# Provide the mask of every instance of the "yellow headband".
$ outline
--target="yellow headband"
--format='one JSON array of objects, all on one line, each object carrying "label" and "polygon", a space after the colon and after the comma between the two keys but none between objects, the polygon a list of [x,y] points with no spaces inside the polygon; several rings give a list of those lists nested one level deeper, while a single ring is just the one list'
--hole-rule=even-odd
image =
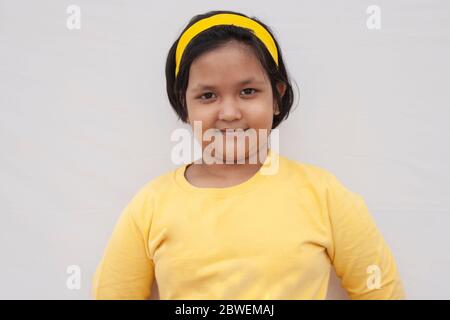
[{"label": "yellow headband", "polygon": [[271,35],[264,27],[254,20],[240,15],[224,13],[225,14],[217,14],[207,18],[198,21],[188,28],[179,39],[176,51],[176,65],[175,76],[177,76],[181,59],[185,49],[191,40],[198,34],[205,30],[217,25],[234,25],[240,27],[251,29],[256,37],[258,37],[264,44],[273,58],[276,64],[278,65],[278,54],[275,42]]}]

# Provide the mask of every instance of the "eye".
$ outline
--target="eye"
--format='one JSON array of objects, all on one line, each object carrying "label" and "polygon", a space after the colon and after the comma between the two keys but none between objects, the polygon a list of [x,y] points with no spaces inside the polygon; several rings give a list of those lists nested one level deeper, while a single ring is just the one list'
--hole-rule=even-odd
[{"label": "eye", "polygon": [[[210,94],[211,95],[214,93],[210,92],[207,92],[205,93],[199,97],[201,101],[202,100],[207,100],[211,98]],[[206,98],[203,98],[204,97]]]},{"label": "eye", "polygon": [[[246,91],[248,93],[251,93],[251,91],[249,92],[248,90],[253,90],[253,93],[256,93],[258,91],[256,89],[252,88],[246,88],[242,90],[243,92]],[[247,95],[246,93],[245,95]],[[251,94],[247,94],[249,95]]]}]

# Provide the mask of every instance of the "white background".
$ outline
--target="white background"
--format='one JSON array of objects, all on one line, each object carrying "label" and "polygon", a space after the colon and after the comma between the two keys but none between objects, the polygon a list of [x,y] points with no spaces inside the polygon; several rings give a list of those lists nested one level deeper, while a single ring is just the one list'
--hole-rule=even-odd
[{"label": "white background", "polygon": [[[176,128],[187,126],[178,121],[166,97],[164,68],[168,49],[191,17],[210,10],[229,9],[257,17],[270,26],[279,42],[295,90],[299,89],[298,106],[280,127],[281,154],[295,160],[318,165],[331,171],[351,190],[362,195],[395,256],[409,299],[450,299],[450,174],[449,169],[450,103],[450,3],[446,1],[238,1],[42,1],[1,0],[0,8],[0,299],[89,299],[92,276],[114,225],[123,208],[142,185],[161,174],[178,166],[170,161],[170,134]],[[81,30],[68,30],[66,8],[73,4],[81,7]],[[369,30],[366,25],[368,6],[374,4],[381,8],[381,30]],[[69,264],[81,267],[81,289],[70,291],[66,285]],[[335,278],[329,297],[346,298]]]}]

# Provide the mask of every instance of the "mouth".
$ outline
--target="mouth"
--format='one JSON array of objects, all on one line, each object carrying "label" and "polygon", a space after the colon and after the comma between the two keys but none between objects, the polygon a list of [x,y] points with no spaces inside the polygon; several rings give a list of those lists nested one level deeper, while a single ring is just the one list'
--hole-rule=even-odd
[{"label": "mouth", "polygon": [[223,129],[221,129],[217,130],[224,134],[230,133],[232,134],[241,133],[246,131],[250,128],[227,128]]},{"label": "mouth", "polygon": [[218,130],[224,138],[236,138],[242,136],[242,138],[245,134],[245,132],[250,128],[241,128],[235,129],[230,128],[226,129],[222,129]]}]

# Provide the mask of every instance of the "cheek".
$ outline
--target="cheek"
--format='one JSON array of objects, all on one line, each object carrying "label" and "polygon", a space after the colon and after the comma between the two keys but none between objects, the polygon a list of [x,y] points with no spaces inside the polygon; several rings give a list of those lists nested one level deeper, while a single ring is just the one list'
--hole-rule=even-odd
[{"label": "cheek", "polygon": [[212,108],[208,108],[204,105],[192,104],[190,106],[189,104],[187,108],[188,116],[191,124],[192,126],[194,121],[201,121],[203,127],[207,127],[211,125],[214,121],[214,115]]},{"label": "cheek", "polygon": [[257,101],[247,108],[246,107],[245,117],[248,123],[251,127],[258,128],[264,128],[271,127],[272,122],[273,118],[273,107],[270,101],[265,100],[257,102]]},{"label": "cheek", "polygon": [[[188,107],[188,111],[189,123],[194,134],[197,140],[202,142],[203,146],[206,142],[202,141],[205,135],[205,131],[215,127],[215,116],[211,109],[207,109],[204,105],[198,106],[200,105],[192,105]],[[201,128],[199,127],[201,123]]]}]

